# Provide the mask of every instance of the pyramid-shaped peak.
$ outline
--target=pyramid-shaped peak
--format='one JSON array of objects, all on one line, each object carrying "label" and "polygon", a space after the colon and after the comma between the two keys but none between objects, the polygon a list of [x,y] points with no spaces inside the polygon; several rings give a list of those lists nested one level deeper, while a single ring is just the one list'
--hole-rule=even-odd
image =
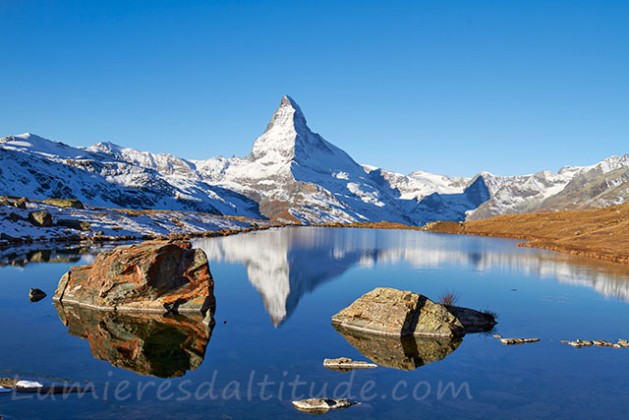
[{"label": "pyramid-shaped peak", "polygon": [[294,99],[287,95],[285,95],[281,100],[279,108],[275,112],[266,129],[268,131],[274,128],[285,129],[292,129],[296,130],[301,128],[305,128],[306,124],[306,119],[300,107]]}]

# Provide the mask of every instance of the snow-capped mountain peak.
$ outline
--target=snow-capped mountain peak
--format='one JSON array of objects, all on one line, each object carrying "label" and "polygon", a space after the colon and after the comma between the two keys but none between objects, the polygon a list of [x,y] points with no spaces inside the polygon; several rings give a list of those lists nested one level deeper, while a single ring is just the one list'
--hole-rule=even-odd
[{"label": "snow-capped mountain peak", "polygon": [[284,96],[281,101],[279,107],[274,113],[264,133],[256,139],[253,146],[252,155],[253,159],[258,160],[262,159],[269,160],[276,162],[289,160],[295,157],[295,147],[299,137],[307,137],[307,133],[310,131],[307,125],[306,120],[298,104],[288,96]]},{"label": "snow-capped mountain peak", "polygon": [[420,225],[435,220],[470,220],[501,214],[531,211],[604,206],[629,201],[629,155],[612,157],[589,167],[564,167],[558,173],[543,171],[528,175],[503,177],[482,171],[473,178],[453,177],[418,171],[405,175],[366,165],[360,165],[347,153],[310,129],[300,106],[289,96],[284,96],[264,132],[255,140],[251,154],[243,158],[197,160],[191,161],[170,155],[145,152],[107,142],[88,147],[73,147],[28,133],[0,138],[0,195],[21,195],[36,199],[51,197],[77,198],[88,204],[106,207],[125,207],[151,209],[187,209],[229,215],[265,216],[269,218],[307,223],[370,221],[386,221]]}]

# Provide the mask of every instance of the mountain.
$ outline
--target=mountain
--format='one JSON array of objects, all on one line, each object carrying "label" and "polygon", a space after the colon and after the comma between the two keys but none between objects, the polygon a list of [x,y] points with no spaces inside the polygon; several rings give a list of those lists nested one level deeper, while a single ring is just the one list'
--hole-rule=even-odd
[{"label": "mountain", "polygon": [[215,214],[261,217],[257,203],[239,194],[216,185],[211,185],[199,176],[193,164],[170,155],[156,155],[124,148],[110,143],[102,143],[86,148],[76,148],[27,133],[0,139],[0,195],[25,196],[32,199],[61,198],[75,198],[93,206],[120,208],[186,210],[199,211]]},{"label": "mountain", "polygon": [[565,167],[556,173],[544,171],[529,175],[501,177],[484,171],[471,178],[445,176],[418,171],[405,175],[368,165],[359,164],[347,153],[311,130],[299,105],[290,96],[284,96],[262,135],[255,140],[251,153],[245,157],[187,160],[166,154],[153,154],[103,142],[89,147],[73,147],[29,134],[0,138],[0,195],[26,196],[36,200],[50,197],[77,198],[91,206],[157,209],[190,210],[233,216],[262,217],[291,222],[307,223],[382,221],[418,225],[437,220],[459,221],[480,219],[502,214],[574,208],[603,207],[626,202],[629,197],[629,155],[613,157],[588,167]]},{"label": "mountain", "polygon": [[[218,184],[252,198],[260,204],[261,211],[268,217],[315,223],[340,221],[344,222],[378,220],[387,220],[400,223],[413,224],[399,200],[400,193],[391,187],[379,173],[367,171],[345,152],[310,130],[302,111],[292,98],[285,95],[265,131],[254,143],[252,153],[244,159],[235,159],[220,162],[213,160],[200,165],[201,172]],[[217,174],[216,167],[221,167]]]}]

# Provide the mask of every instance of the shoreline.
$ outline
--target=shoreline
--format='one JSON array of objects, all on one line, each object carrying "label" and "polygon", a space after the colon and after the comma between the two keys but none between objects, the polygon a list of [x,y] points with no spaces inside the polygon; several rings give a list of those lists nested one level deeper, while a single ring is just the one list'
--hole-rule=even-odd
[{"label": "shoreline", "polygon": [[[432,222],[422,226],[416,226],[387,222],[326,223],[307,225],[229,216],[221,216],[181,211],[154,210],[105,209],[101,208],[69,209],[30,201],[26,209],[21,210],[25,215],[28,210],[48,210],[58,218],[69,216],[74,219],[96,223],[99,218],[111,219],[109,229],[99,232],[82,232],[40,227],[27,236],[11,237],[3,233],[0,242],[0,250],[30,245],[81,245],[92,246],[159,239],[168,240],[183,240],[227,236],[278,227],[295,226],[360,229],[378,229],[422,231],[434,233],[457,234],[520,240],[515,246],[542,249],[621,264],[629,264],[629,203],[600,209],[576,210],[502,215],[476,221],[460,222]],[[137,225],[132,229],[126,226],[139,217],[147,226]],[[115,223],[126,223],[124,231]],[[11,207],[11,211],[21,211]]]},{"label": "shoreline", "polygon": [[572,210],[549,212],[530,213],[496,216],[488,219],[466,222],[436,222],[425,225],[423,230],[434,233],[458,234],[519,240],[525,241],[516,246],[542,249],[621,264],[629,264],[629,203],[600,209]]}]

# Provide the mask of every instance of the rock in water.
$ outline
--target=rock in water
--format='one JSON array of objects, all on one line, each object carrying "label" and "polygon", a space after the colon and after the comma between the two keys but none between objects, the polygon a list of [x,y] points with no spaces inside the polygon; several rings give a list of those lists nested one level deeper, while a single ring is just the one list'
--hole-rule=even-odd
[{"label": "rock in water", "polygon": [[349,358],[345,357],[339,357],[341,358],[329,359],[324,359],[323,366],[329,369],[344,371],[348,371],[354,369],[364,369],[375,368],[378,366],[376,364],[370,363],[363,361],[355,361]]},{"label": "rock in water", "polygon": [[123,311],[142,311],[157,312],[213,314],[215,308],[214,285],[205,253],[199,249],[191,249],[191,243],[159,240],[134,245],[120,246],[109,252],[100,253],[92,265],[73,267],[61,278],[53,299],[64,304],[75,304],[93,308]]},{"label": "rock in water", "polygon": [[51,214],[46,211],[31,211],[28,216],[28,220],[32,225],[40,227],[50,227],[53,225],[52,218]]},{"label": "rock in water", "polygon": [[333,409],[337,409],[346,408],[359,403],[345,399],[339,399],[317,398],[304,399],[306,400],[293,401],[292,403],[297,410],[310,413],[321,414]]},{"label": "rock in water", "polygon": [[499,339],[502,344],[507,345],[515,345],[531,343],[535,343],[540,341],[540,338],[503,338],[502,336],[498,335],[494,335],[494,339],[495,338]]},{"label": "rock in water", "polygon": [[443,305],[436,303],[424,296],[413,292],[387,288],[377,288],[362,296],[347,307],[332,317],[332,324],[336,327],[369,333],[399,336],[409,336],[452,337],[461,336],[468,332],[473,332],[492,329],[495,324],[493,316],[469,309]]},{"label": "rock in water", "polygon": [[31,288],[29,292],[29,298],[31,302],[37,302],[43,300],[47,295],[45,292],[39,289],[35,288]]}]

